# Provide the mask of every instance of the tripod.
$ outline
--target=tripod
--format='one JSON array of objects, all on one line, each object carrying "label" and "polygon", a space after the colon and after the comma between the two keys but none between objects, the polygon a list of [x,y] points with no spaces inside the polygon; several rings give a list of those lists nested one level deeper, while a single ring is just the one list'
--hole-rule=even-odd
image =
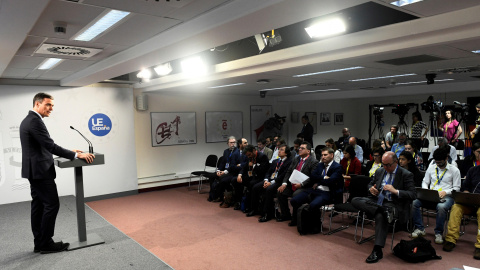
[{"label": "tripod", "polygon": [[405,121],[405,114],[399,114],[398,130],[399,134],[402,133],[408,134],[408,126],[406,122]]}]

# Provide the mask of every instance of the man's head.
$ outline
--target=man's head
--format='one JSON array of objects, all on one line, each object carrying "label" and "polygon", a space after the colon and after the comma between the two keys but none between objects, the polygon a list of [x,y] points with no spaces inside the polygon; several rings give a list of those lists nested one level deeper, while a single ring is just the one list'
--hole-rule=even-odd
[{"label": "man's head", "polygon": [[282,160],[285,157],[289,158],[291,156],[291,152],[289,147],[287,145],[283,144],[279,146],[278,155]]},{"label": "man's head", "polygon": [[298,133],[297,135],[297,139],[300,139],[302,142],[304,139],[304,134],[302,133]]},{"label": "man's head", "polygon": [[43,117],[49,117],[49,116],[53,110],[54,104],[53,98],[51,95],[44,93],[38,93],[34,96],[33,101],[33,110],[40,114]]},{"label": "man's head", "polygon": [[343,137],[347,137],[350,136],[350,132],[348,128],[344,128],[342,131]]},{"label": "man's head", "polygon": [[356,138],[355,137],[351,137],[349,140],[349,145],[354,146],[357,144]]},{"label": "man's head", "polygon": [[310,143],[306,142],[302,142],[299,148],[299,152],[298,153],[300,157],[304,158],[308,156],[310,154],[311,150],[312,147]]},{"label": "man's head", "polygon": [[257,151],[253,145],[248,144],[244,147],[243,152],[249,159],[252,159],[256,157],[257,153]]},{"label": "man's head", "polygon": [[237,141],[238,145],[238,148],[242,151],[248,144],[247,140],[244,138],[242,138]]},{"label": "man's head", "polygon": [[303,115],[301,120],[304,125],[308,123],[309,121],[309,119],[307,115]]},{"label": "man's head", "polygon": [[266,140],[266,145],[269,146],[272,144],[273,140],[273,138],[271,137],[267,137]]},{"label": "man's head", "polygon": [[437,166],[442,169],[446,167],[448,159],[448,154],[449,154],[446,148],[440,147],[434,151],[433,155],[433,159],[434,159]]},{"label": "man's head", "polygon": [[299,148],[301,144],[301,143],[304,141],[300,139],[296,139],[294,142],[294,148],[295,152],[299,153],[298,152]]},{"label": "man's head", "polygon": [[439,148],[440,148],[448,144],[447,140],[443,137],[439,137],[441,138],[438,138],[438,144]]},{"label": "man's head", "polygon": [[407,138],[406,134],[405,133],[401,133],[399,136],[399,140],[398,138],[399,144],[401,144],[401,145],[405,144],[405,142]]},{"label": "man's head", "polygon": [[476,110],[477,114],[480,114],[480,104],[479,102],[476,106]]},{"label": "man's head", "polygon": [[283,144],[286,144],[285,140],[282,138],[278,138],[277,142],[276,143],[277,148],[278,147]]},{"label": "man's head", "polygon": [[266,143],[266,140],[264,139],[258,139],[257,142],[257,146],[258,150],[262,151],[265,147]]},{"label": "man's head", "polygon": [[236,138],[234,136],[230,136],[227,141],[228,147],[231,151],[232,150],[236,147]]},{"label": "man's head", "polygon": [[397,160],[398,160],[396,155],[394,152],[388,151],[382,157],[382,161],[383,167],[384,167],[386,172],[391,173],[393,173],[395,170],[397,166]]},{"label": "man's head", "polygon": [[398,126],[396,125],[392,125],[391,124],[390,131],[392,134],[396,134],[398,130]]},{"label": "man's head", "polygon": [[330,163],[334,158],[334,151],[333,149],[328,147],[324,147],[321,151],[322,151],[321,161],[326,164]]}]

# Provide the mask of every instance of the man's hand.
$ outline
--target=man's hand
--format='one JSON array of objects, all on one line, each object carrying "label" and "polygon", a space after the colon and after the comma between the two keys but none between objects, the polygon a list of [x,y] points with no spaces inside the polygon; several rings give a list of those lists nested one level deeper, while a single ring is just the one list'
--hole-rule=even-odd
[{"label": "man's hand", "polygon": [[369,190],[372,195],[376,196],[380,193],[379,192],[376,188],[376,184],[373,185],[375,186],[372,186]]},{"label": "man's hand", "polygon": [[218,177],[222,176],[224,173],[223,171],[218,171],[217,174]]},{"label": "man's hand", "polygon": [[272,184],[268,181],[264,181],[263,189],[264,188],[266,188]]},{"label": "man's hand", "polygon": [[391,185],[385,185],[384,188],[384,190],[389,191],[394,194],[397,194],[398,196],[398,191]]},{"label": "man's hand", "polygon": [[276,190],[281,193],[285,190],[286,186],[287,185],[283,185],[283,184]]},{"label": "man's hand", "polygon": [[296,183],[298,184],[294,184],[294,185],[296,189],[300,189],[302,186],[303,185]]},{"label": "man's hand", "polygon": [[439,196],[441,199],[445,197],[446,195],[446,191],[439,191]]},{"label": "man's hand", "polygon": [[77,151],[77,158],[82,159],[83,159],[88,163],[92,163],[94,158],[96,157],[92,154],[88,153],[78,153]]},{"label": "man's hand", "polygon": [[83,153],[83,151],[74,149],[75,150],[71,150],[74,152],[78,154],[79,153]]}]

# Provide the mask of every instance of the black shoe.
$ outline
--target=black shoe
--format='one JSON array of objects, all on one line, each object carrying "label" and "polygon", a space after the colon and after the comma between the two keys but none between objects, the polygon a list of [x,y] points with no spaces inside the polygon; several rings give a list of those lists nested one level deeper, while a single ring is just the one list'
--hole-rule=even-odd
[{"label": "black shoe", "polygon": [[234,208],[234,210],[240,210],[241,208],[241,204],[239,203],[235,203]]},{"label": "black shoe", "polygon": [[443,246],[443,250],[447,252],[451,252],[455,247],[457,245],[451,242],[446,241],[444,245]]},{"label": "black shoe", "polygon": [[276,218],[276,221],[279,222],[288,221],[292,219],[291,216],[280,216]]},{"label": "black shoe", "polygon": [[213,198],[212,200],[209,196],[207,199],[208,202],[212,202],[213,200]]},{"label": "black shoe", "polygon": [[254,216],[258,214],[257,212],[253,210],[253,211],[248,212],[246,215],[248,217]]},{"label": "black shoe", "polygon": [[474,252],[474,254],[473,258],[477,260],[480,260],[480,248],[476,248]]},{"label": "black shoe", "polygon": [[380,249],[380,251],[378,251],[374,249],[367,259],[366,258],[366,263],[376,263],[381,259],[383,258],[383,253]]},{"label": "black shoe", "polygon": [[292,227],[297,226],[297,222],[292,220],[292,221],[288,223],[288,226]]},{"label": "black shoe", "polygon": [[40,253],[43,254],[53,253],[65,251],[69,247],[69,243],[64,243],[60,241],[60,242],[51,243],[45,247],[41,248],[41,249]]},{"label": "black shoe", "polygon": [[219,198],[213,200],[213,202],[222,202],[223,200],[223,199],[219,197]]},{"label": "black shoe", "polygon": [[35,246],[34,247],[33,253],[34,252],[35,253],[39,253],[41,251],[39,247]]},{"label": "black shoe", "polygon": [[265,215],[261,217],[260,217],[258,221],[261,223],[266,222],[272,219],[273,218],[269,215]]}]

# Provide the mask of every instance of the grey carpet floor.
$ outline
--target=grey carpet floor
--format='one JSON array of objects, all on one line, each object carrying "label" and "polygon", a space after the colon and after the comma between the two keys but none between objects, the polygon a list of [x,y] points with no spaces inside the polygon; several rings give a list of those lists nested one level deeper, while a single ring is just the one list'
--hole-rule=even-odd
[{"label": "grey carpet floor", "polygon": [[[33,237],[30,226],[30,202],[12,203],[0,206],[0,269],[19,269],[23,270],[32,269],[38,270],[43,269],[173,269],[136,242],[121,232],[88,207],[86,207],[87,234],[95,233],[105,240],[105,244],[70,251],[44,255],[33,252]],[[57,241],[78,236],[77,230],[75,202],[74,196],[60,197],[61,206],[57,219],[54,240]]]}]

